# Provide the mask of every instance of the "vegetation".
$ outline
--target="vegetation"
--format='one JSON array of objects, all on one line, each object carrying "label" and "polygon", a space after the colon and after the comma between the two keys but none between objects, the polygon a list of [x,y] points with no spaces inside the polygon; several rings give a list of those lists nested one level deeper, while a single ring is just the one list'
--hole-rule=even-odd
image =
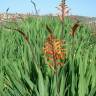
[{"label": "vegetation", "polygon": [[[25,20],[18,22],[13,23],[11,22],[6,23],[4,26],[0,27],[0,92],[1,96],[95,96],[96,94],[96,74],[95,76],[96,70],[96,42],[93,42],[92,36],[90,31],[87,26],[80,24],[79,28],[77,29],[76,34],[74,37],[70,34],[71,30],[72,30],[70,26],[73,26],[75,21],[73,22],[70,18],[66,18],[65,21],[64,33],[63,40],[65,41],[64,46],[66,50],[66,57],[62,60],[59,61],[63,63],[63,66],[59,65],[57,69],[57,73],[54,73],[54,70],[48,66],[46,58],[43,51],[44,43],[49,33],[47,29],[46,28],[46,24],[50,26],[52,31],[53,30],[54,30],[53,34],[57,37],[56,38],[60,39],[61,33],[61,29],[60,24],[61,24],[58,19],[59,18],[51,17],[44,17],[30,18],[30,17],[26,20]],[[5,26],[10,27],[13,29],[18,29],[25,33],[29,40],[30,44],[24,38],[24,36],[19,33],[18,30],[12,30],[5,27]]]},{"label": "vegetation", "polygon": [[[62,15],[58,17],[47,16],[43,17],[38,16],[34,17],[29,17],[26,19],[22,19],[22,21],[12,21],[7,22],[2,25],[0,25],[0,96],[96,96],[96,36],[91,31],[87,25],[81,23],[76,19],[74,19],[67,17],[66,18],[64,14],[60,14]],[[65,9],[63,9],[61,13],[63,13]],[[62,6],[60,7],[64,8],[66,7]]]}]

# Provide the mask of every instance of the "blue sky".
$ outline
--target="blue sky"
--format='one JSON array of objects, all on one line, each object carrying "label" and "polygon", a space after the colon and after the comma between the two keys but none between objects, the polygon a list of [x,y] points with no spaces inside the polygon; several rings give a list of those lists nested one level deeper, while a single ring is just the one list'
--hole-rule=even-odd
[{"label": "blue sky", "polygon": [[[70,13],[74,15],[90,16],[95,17],[96,17],[96,0],[67,0],[67,4],[71,10]],[[15,12],[20,13],[22,12],[23,13],[31,12],[29,13],[34,12],[34,9],[31,3],[30,4],[30,0],[0,0],[0,12],[5,12],[8,7],[10,8],[9,11],[9,12],[14,13],[12,12],[17,13]],[[42,14],[56,13],[57,11],[56,7],[59,3],[61,0],[32,0],[35,1],[36,4],[38,9],[39,9],[39,13]]]}]

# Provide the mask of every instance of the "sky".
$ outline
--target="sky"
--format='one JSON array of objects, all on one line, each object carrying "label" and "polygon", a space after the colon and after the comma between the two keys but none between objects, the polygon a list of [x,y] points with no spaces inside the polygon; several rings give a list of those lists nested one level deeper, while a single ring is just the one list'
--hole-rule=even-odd
[{"label": "sky", "polygon": [[[71,9],[70,12],[71,15],[75,15],[86,16],[96,17],[96,0],[67,0],[66,2],[70,9]],[[30,1],[31,0],[0,0],[0,12],[6,12],[6,9],[9,8],[9,13],[30,13],[34,12],[34,8]],[[52,14],[50,13],[56,14],[57,10],[56,8],[61,0],[32,0],[36,3],[37,7],[38,11],[39,9],[39,14],[44,14],[42,15],[47,14]]]}]

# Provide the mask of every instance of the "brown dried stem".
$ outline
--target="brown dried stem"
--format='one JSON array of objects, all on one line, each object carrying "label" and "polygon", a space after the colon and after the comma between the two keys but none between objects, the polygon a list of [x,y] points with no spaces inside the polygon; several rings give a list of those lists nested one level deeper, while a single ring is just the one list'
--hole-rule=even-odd
[{"label": "brown dried stem", "polygon": [[38,15],[38,11],[35,3],[33,0],[31,0],[32,5],[33,4],[35,11],[35,15]]},{"label": "brown dried stem", "polygon": [[20,33],[21,37],[22,35],[25,41],[26,41],[30,48],[32,55],[32,60],[35,59],[33,48],[29,40],[29,37],[25,34],[26,33],[21,30],[16,28],[14,28],[8,27],[3,25],[4,28],[7,29],[15,31],[19,33]]}]

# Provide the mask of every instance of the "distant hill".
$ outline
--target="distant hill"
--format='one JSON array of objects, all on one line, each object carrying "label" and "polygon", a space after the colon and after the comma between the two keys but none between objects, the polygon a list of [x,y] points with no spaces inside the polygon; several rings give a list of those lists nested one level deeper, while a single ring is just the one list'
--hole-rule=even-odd
[{"label": "distant hill", "polygon": [[[12,19],[16,18],[20,19],[21,18],[25,18],[29,16],[35,16],[31,14],[30,13],[24,14],[21,13],[17,14],[19,13],[14,14],[10,13],[6,14],[7,13],[0,13],[0,20],[7,19]],[[81,21],[86,23],[91,22],[95,22],[96,24],[96,17],[92,17],[82,16],[75,15],[71,15],[71,16],[76,17]],[[55,16],[57,15],[51,15],[53,14],[49,15],[42,15],[45,16],[52,16],[50,15]],[[40,16],[41,16],[41,15],[40,14]]]},{"label": "distant hill", "polygon": [[96,22],[96,17],[90,17],[84,16],[72,15],[78,18],[79,20],[87,23],[90,22]]}]

